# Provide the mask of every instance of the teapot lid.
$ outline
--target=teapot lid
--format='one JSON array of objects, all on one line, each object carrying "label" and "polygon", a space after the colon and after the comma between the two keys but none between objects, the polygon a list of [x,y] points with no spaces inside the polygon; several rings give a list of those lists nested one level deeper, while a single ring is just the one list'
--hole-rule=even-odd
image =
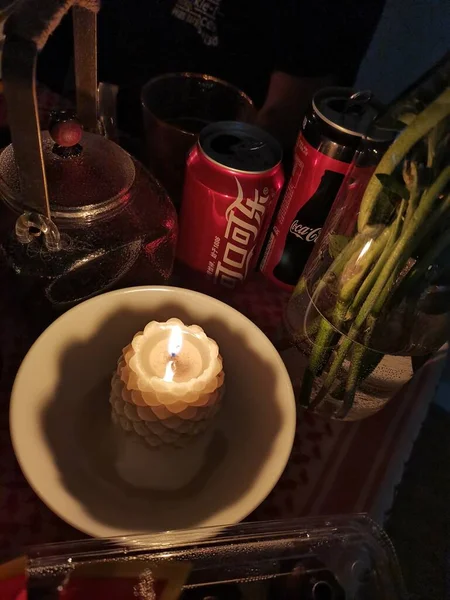
[{"label": "teapot lid", "polygon": [[[133,160],[125,151],[113,142],[99,135],[83,132],[81,126],[70,111],[61,111],[50,123],[49,131],[42,132],[42,149],[52,218],[59,219],[95,218],[123,203],[124,197],[135,181],[135,168]],[[11,144],[0,154],[0,191],[4,199],[16,210],[21,212],[30,208],[24,205],[21,197],[19,174],[15,159],[13,145]]]}]

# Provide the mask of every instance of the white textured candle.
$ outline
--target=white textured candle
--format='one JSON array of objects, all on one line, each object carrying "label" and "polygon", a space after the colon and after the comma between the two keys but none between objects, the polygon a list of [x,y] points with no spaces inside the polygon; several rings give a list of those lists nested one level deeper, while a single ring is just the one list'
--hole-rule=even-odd
[{"label": "white textured candle", "polygon": [[[185,484],[200,469],[206,447],[205,439],[210,438],[212,421],[219,408],[224,388],[224,374],[222,361],[217,344],[198,326],[186,326],[178,319],[171,319],[165,323],[151,321],[143,331],[136,334],[130,345],[124,348],[111,382],[110,400],[112,411],[113,422],[122,429],[119,446],[120,454],[115,467],[123,479],[140,487],[153,487],[157,489],[175,489]],[[156,461],[159,465],[158,470],[151,467]],[[144,460],[145,447],[150,454]]]}]

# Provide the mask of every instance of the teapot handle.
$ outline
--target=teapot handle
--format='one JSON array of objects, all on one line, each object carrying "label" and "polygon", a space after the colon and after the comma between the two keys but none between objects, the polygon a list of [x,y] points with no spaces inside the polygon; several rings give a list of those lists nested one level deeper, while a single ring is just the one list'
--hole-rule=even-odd
[{"label": "teapot handle", "polygon": [[76,90],[77,115],[85,130],[96,133],[98,128],[97,55],[97,24],[96,13],[100,3],[95,0],[82,0],[84,4],[92,5],[92,8],[83,8],[79,0],[79,6],[74,6],[73,13],[74,45],[74,55]]},{"label": "teapot handle", "polygon": [[99,0],[23,0],[12,13],[5,24],[5,40],[2,61],[2,70],[5,94],[8,110],[8,117],[16,162],[19,172],[21,192],[24,204],[28,210],[33,210],[51,219],[36,96],[36,64],[38,52],[43,48],[49,36],[56,28],[67,11],[74,6],[74,16],[75,63],[77,92],[77,105],[81,121],[87,130],[96,130],[97,122],[96,14],[99,8]]},{"label": "teapot handle", "polygon": [[49,37],[57,27],[66,13],[73,7],[74,49],[76,86],[77,94],[77,114],[85,129],[96,132],[97,126],[97,55],[96,32],[96,15],[100,7],[100,0],[24,0],[14,9],[5,26],[5,33],[7,37],[12,36],[34,42],[39,53],[44,47]]}]

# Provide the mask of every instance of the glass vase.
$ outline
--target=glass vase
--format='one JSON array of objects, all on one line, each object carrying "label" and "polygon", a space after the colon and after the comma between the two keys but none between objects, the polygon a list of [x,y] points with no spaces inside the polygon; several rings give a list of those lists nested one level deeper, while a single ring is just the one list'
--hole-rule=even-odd
[{"label": "glass vase", "polygon": [[438,90],[428,84],[396,105],[382,121],[381,126],[398,128],[399,134],[385,153],[368,182],[365,171],[360,166],[370,148],[363,144],[343,184],[312,255],[287,307],[285,321],[291,342],[298,348],[297,368],[302,380],[298,398],[301,405],[327,418],[350,420],[365,418],[380,410],[412,376],[411,357],[429,355],[445,344],[449,329],[450,299],[450,89],[448,80],[440,76]]}]

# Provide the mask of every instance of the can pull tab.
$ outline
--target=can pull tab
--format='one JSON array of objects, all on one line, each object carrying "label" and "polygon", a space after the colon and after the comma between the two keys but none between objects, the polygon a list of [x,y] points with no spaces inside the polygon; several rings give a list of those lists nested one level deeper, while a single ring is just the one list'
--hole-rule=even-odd
[{"label": "can pull tab", "polygon": [[352,112],[356,109],[360,109],[365,105],[371,103],[374,96],[372,90],[364,90],[356,92],[350,96],[347,100],[343,110],[344,115],[347,113]]},{"label": "can pull tab", "polygon": [[265,145],[264,141],[257,140],[238,137],[231,134],[223,134],[216,137],[211,144],[211,148],[216,152],[223,155],[232,154],[236,154],[242,151],[250,152],[254,150],[258,150]]},{"label": "can pull tab", "polygon": [[238,164],[240,163],[248,168],[258,157],[253,152],[258,151],[267,144],[265,141],[239,137],[231,134],[223,134],[214,139],[211,144],[211,148],[223,156],[233,157]]},{"label": "can pull tab", "polygon": [[[375,100],[373,92],[370,90],[364,90],[353,93],[347,100],[343,109],[343,123],[346,124],[346,120],[352,116],[361,117],[362,131],[363,135],[366,137],[374,122],[383,110],[382,104]],[[372,111],[364,116],[365,109],[369,104],[372,109]]]}]

